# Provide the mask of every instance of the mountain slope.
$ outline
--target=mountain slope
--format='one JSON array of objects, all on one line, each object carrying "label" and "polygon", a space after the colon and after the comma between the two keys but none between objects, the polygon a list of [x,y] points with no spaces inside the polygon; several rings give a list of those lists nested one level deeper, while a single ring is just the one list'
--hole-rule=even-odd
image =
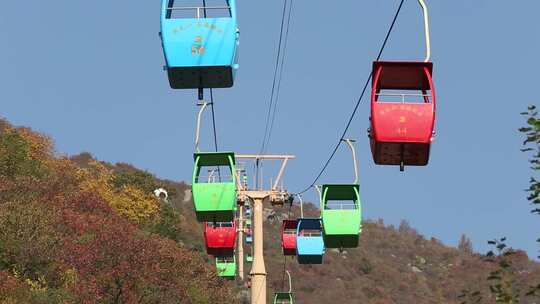
[{"label": "mountain slope", "polygon": [[71,159],[55,155],[50,139],[25,128],[15,128],[0,120],[0,303],[236,303],[236,297],[232,286],[217,277],[213,268],[199,252],[177,242],[186,231],[181,230],[181,215],[170,206],[159,201],[151,192],[157,186],[168,186],[147,173],[124,166],[113,166],[95,161],[87,154]]},{"label": "mountain slope", "polygon": [[[227,282],[216,277],[212,257],[205,255],[202,226],[195,218],[189,185],[159,179],[128,164],[112,164],[96,161],[88,152],[68,158],[56,155],[49,139],[26,128],[15,128],[0,119],[0,303],[248,303],[249,290],[247,282]],[[398,228],[384,225],[383,220],[365,221],[359,248],[343,250],[327,250],[323,265],[299,265],[294,258],[284,258],[281,252],[279,231],[282,219],[289,218],[289,207],[272,209],[268,204],[265,209],[265,257],[268,275],[269,299],[275,290],[288,289],[283,270],[291,270],[296,303],[365,303],[369,304],[450,303],[497,303],[489,288],[498,282],[486,279],[496,271],[500,271],[504,288],[522,296],[521,304],[540,303],[539,297],[524,296],[529,285],[540,282],[540,267],[521,251],[512,251],[511,255],[488,257],[474,253],[466,246],[460,250],[446,246],[434,238],[427,240],[404,222]],[[171,197],[168,201],[160,201],[152,195],[152,190],[164,187]],[[319,212],[312,204],[304,207],[306,216],[318,216]],[[293,219],[299,215],[299,209],[294,205],[290,212]],[[250,265],[245,262],[245,276],[249,275]],[[501,270],[501,261],[509,265],[507,269]]]}]

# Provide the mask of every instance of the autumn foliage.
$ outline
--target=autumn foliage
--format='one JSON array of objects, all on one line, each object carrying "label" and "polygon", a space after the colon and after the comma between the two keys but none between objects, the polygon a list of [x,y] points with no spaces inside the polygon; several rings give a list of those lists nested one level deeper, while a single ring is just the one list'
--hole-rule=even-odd
[{"label": "autumn foliage", "polygon": [[144,172],[127,170],[89,159],[84,166],[69,158],[55,155],[52,143],[48,138],[24,128],[15,128],[1,120],[0,127],[0,304],[23,303],[234,303],[235,299],[231,288],[217,277],[211,266],[202,259],[198,252],[184,248],[179,242],[181,216],[174,209],[155,198],[149,189],[158,185],[155,178]]}]

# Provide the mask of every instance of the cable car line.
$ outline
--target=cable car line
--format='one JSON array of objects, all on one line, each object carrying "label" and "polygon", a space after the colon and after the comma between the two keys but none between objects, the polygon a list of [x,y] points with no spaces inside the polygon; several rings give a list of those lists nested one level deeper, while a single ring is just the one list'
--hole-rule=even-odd
[{"label": "cable car line", "polygon": [[274,105],[270,127],[268,134],[267,142],[263,153],[266,153],[266,149],[267,149],[270,142],[271,137],[276,116],[277,106],[279,99],[281,84],[282,79],[283,75],[284,66],[286,55],[286,51],[288,43],[288,39],[292,10],[293,0],[291,0],[289,7],[287,23],[286,31],[284,41],[283,53],[280,68],[278,81],[276,93],[276,97]]},{"label": "cable car line", "polygon": [[218,152],[218,148],[217,135],[215,117],[214,104],[213,91],[214,90],[210,89],[210,93],[211,103],[210,101],[212,118],[213,131],[214,141],[215,151]]},{"label": "cable car line", "polygon": [[265,147],[268,133],[270,118],[272,111],[272,106],[274,99],[274,95],[279,64],[279,61],[282,48],[283,31],[286,11],[287,0],[284,0],[283,5],[282,16],[281,20],[280,33],[278,45],[278,49],[275,63],[273,79],[271,92],[269,101],[268,108],[265,125],[265,130],[263,140],[260,151],[261,155]]},{"label": "cable car line", "polygon": [[[313,187],[324,173],[339,148],[342,141],[344,140],[350,126],[355,116],[371,80],[373,75],[371,70],[370,73],[366,81],[360,96],[357,101],[344,130],[340,138],[334,148],[330,156],[324,165],[311,184],[307,187],[301,191],[295,194],[302,194],[306,192]],[[385,48],[398,17],[400,13],[405,0],[401,0],[401,1],[392,21],[384,40],[380,49],[377,57],[377,61],[379,60]]]},{"label": "cable car line", "polygon": [[[287,261],[287,257],[288,256],[284,255],[284,265],[283,269],[282,286],[282,291],[284,288],[285,281],[286,269]],[[292,202],[289,206],[288,213],[288,219],[292,218],[291,217]]]},{"label": "cable car line", "polygon": [[[213,93],[213,89],[211,87],[210,89],[211,109],[212,118],[213,132],[214,140],[215,152],[218,152],[218,146],[217,135],[215,118],[214,103]],[[217,168],[218,174],[218,178],[221,183],[221,178],[220,169],[219,167]],[[206,11],[205,14],[206,16]]]},{"label": "cable car line", "polygon": [[[263,139],[259,153],[260,154],[264,154],[268,146],[273,128],[279,95],[284,64],[284,55],[286,51],[292,8],[292,0],[290,0],[290,4],[287,5],[288,0],[284,0],[281,20],[279,41],[278,42],[278,48],[274,70],[272,86],[265,123],[265,129]],[[259,173],[262,168],[262,162],[256,161],[256,172],[257,180],[256,187],[259,187],[258,181]],[[285,19],[287,12],[287,6],[289,9],[287,21],[285,24]],[[284,30],[286,27],[286,32],[284,37]],[[285,43],[283,44],[284,39]]]},{"label": "cable car line", "polygon": [[280,68],[280,59],[283,63],[283,60],[282,52],[285,53],[285,48],[283,47],[285,20],[288,6],[289,8],[289,12],[287,22],[287,36],[285,36],[285,41],[288,35],[288,28],[290,23],[291,11],[292,4],[287,6],[288,0],[284,0],[282,14],[280,30],[280,34],[278,44],[278,49],[274,69],[274,73],[271,92],[269,101],[268,108],[265,125],[265,130],[262,144],[261,145],[260,154],[264,153],[268,143],[270,135],[270,125],[274,118],[272,118],[275,114],[275,105],[274,101],[275,99],[277,104],[276,92],[277,84],[281,82],[281,77],[280,70],[282,71],[282,63]]}]

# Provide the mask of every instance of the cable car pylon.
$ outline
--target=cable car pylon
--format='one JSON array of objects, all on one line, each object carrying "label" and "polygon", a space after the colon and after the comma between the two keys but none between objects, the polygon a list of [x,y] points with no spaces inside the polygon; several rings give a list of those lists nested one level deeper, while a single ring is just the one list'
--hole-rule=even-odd
[{"label": "cable car pylon", "polygon": [[286,166],[289,160],[296,159],[293,155],[255,155],[236,155],[236,160],[251,160],[257,162],[273,160],[274,161],[282,161],[279,171],[270,188],[264,189],[262,185],[256,185],[255,189],[238,188],[238,200],[250,200],[252,203],[252,213],[253,219],[252,223],[253,229],[253,255],[252,268],[250,272],[251,282],[251,304],[266,304],[267,283],[266,278],[267,275],[264,258],[264,251],[263,242],[264,238],[263,225],[264,221],[263,216],[264,201],[276,206],[283,206],[290,198],[290,194],[283,188],[282,180]]},{"label": "cable car pylon", "polygon": [[239,216],[237,220],[238,222],[237,227],[238,227],[237,231],[238,235],[237,237],[238,241],[237,245],[238,263],[238,275],[241,281],[245,280],[244,279],[244,256],[243,241],[244,225],[243,227],[244,221],[244,208],[243,206],[239,206],[239,211],[238,212]]},{"label": "cable car pylon", "polygon": [[[244,254],[243,239],[246,228],[247,228],[245,224],[248,216],[247,210],[245,210],[245,200],[240,199],[239,200],[237,196],[238,211],[237,226],[237,245],[238,267],[238,276],[241,281],[244,281]],[[242,182],[242,175],[245,171],[245,168],[237,168],[236,173],[237,186],[238,192],[240,192],[247,189],[247,185]]]}]

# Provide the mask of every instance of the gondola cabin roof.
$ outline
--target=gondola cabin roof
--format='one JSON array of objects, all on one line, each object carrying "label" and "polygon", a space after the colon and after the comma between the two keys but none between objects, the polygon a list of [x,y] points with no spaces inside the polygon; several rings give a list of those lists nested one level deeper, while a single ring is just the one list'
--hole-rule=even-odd
[{"label": "gondola cabin roof", "polygon": [[297,231],[300,231],[304,229],[322,229],[321,220],[320,218],[299,218],[298,220]]},{"label": "gondola cabin roof", "polygon": [[416,90],[431,90],[430,80],[433,69],[433,62],[391,61],[375,61],[373,64],[373,82],[377,85],[376,89]]},{"label": "gondola cabin roof", "polygon": [[296,229],[296,228],[298,225],[298,220],[283,220],[282,225],[282,231],[286,229]]},{"label": "gondola cabin roof", "polygon": [[236,164],[235,156],[234,152],[198,152],[193,154],[195,160],[199,159],[198,166],[226,166],[230,165],[230,160],[232,160],[232,164]]},{"label": "gondola cabin roof", "polygon": [[322,192],[326,200],[354,200],[358,199],[359,185],[357,184],[324,184],[322,187]]}]

